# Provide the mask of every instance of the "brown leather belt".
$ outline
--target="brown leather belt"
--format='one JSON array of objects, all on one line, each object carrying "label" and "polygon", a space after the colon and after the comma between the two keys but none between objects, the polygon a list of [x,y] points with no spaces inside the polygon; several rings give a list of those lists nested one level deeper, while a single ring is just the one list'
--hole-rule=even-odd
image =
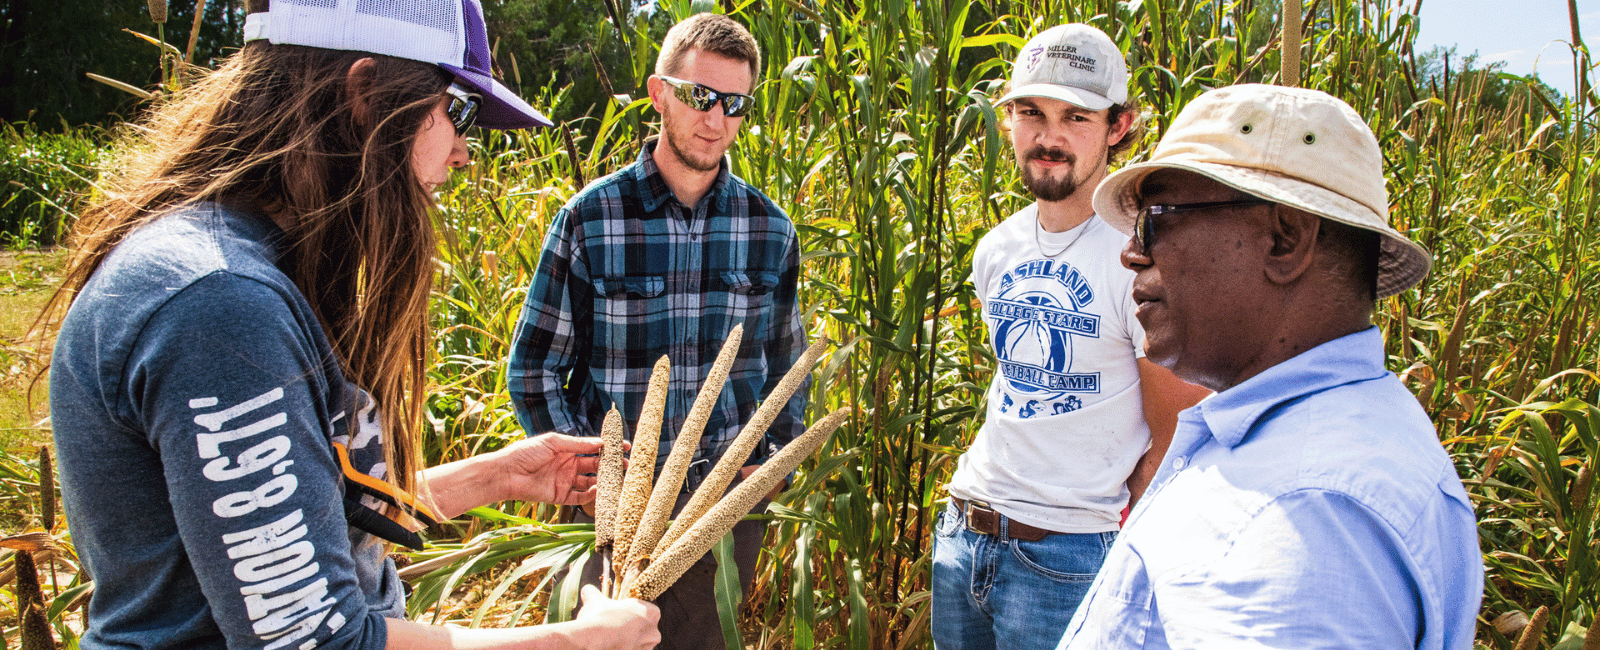
[{"label": "brown leather belt", "polygon": [[967,529],[975,533],[995,536],[999,536],[1002,519],[1006,524],[1005,528],[1008,538],[1026,541],[1039,541],[1057,532],[1031,526],[1006,517],[997,512],[984,502],[973,501],[952,497],[952,501],[963,514]]}]

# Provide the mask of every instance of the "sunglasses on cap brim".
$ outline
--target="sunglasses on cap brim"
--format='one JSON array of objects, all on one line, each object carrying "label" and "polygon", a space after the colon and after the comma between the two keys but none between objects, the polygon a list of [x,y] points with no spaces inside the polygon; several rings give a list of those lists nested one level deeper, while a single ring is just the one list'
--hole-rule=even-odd
[{"label": "sunglasses on cap brim", "polygon": [[457,135],[464,135],[474,124],[482,104],[482,96],[457,84],[452,83],[445,91],[451,98],[446,110],[447,115],[454,127]]},{"label": "sunglasses on cap brim", "polygon": [[736,118],[745,116],[753,106],[754,98],[746,94],[721,92],[701,84],[663,75],[656,76],[673,88],[675,97],[696,111],[708,111],[718,103],[722,103],[724,116]]}]

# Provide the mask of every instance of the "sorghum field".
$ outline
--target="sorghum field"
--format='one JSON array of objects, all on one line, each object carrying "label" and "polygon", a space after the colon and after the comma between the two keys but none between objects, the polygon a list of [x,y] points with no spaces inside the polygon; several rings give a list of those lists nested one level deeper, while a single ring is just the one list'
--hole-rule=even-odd
[{"label": "sorghum field", "polygon": [[[1089,21],[1124,46],[1150,131],[1131,159],[1143,157],[1181,106],[1208,88],[1244,82],[1294,83],[1339,95],[1365,116],[1385,149],[1393,223],[1435,253],[1434,271],[1420,286],[1380,305],[1390,364],[1428,410],[1477,507],[1487,580],[1477,642],[1486,647],[1600,647],[1600,632],[1583,639],[1600,611],[1600,532],[1593,476],[1600,462],[1600,259],[1597,211],[1597,105],[1589,56],[1574,26],[1575,96],[1561,96],[1532,80],[1474,68],[1444,54],[1414,51],[1417,0],[1310,0],[1285,30],[1282,4],[1267,0],[923,0],[663,0],[655,10],[677,18],[701,10],[731,13],[755,33],[767,59],[757,105],[731,155],[735,171],[787,207],[801,231],[805,260],[801,286],[811,334],[838,342],[817,371],[811,418],[845,406],[855,413],[780,500],[753,594],[742,610],[723,608],[749,648],[927,649],[929,536],[944,480],[977,429],[992,365],[968,280],[971,250],[982,233],[1025,203],[991,101],[1025,37],[1060,22]],[[474,164],[441,194],[437,326],[428,456],[434,462],[457,459],[521,436],[506,396],[503,363],[545,228],[558,208],[588,181],[630,163],[655,118],[641,89],[657,47],[651,20],[621,4],[601,29],[606,44],[633,52],[632,68],[604,70],[614,102],[558,128],[523,134],[478,133]],[[576,589],[548,571],[588,553],[589,527],[553,522],[554,510],[507,502],[433,532],[434,549],[410,556],[414,616],[469,625],[507,625],[566,608]],[[58,185],[0,201],[35,210],[4,225],[10,246],[34,246],[72,217],[74,193],[92,193],[92,164],[107,137],[97,132],[56,135],[14,126],[4,133],[6,168],[18,187],[50,181]],[[56,517],[53,562],[39,559],[49,618],[57,638],[70,642],[81,629],[70,533]],[[0,460],[0,495],[18,528],[41,523],[37,450],[12,446]],[[41,341],[0,339],[0,361],[29,358]],[[570,93],[550,87],[531,99],[536,106],[560,108]],[[26,384],[5,373],[9,391]],[[5,639],[18,640],[15,617]]]}]

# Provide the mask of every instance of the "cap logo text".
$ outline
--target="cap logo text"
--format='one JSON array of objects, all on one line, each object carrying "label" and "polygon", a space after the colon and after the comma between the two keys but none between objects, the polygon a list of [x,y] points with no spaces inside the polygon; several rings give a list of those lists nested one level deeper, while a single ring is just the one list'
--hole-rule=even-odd
[{"label": "cap logo text", "polygon": [[1067,60],[1070,67],[1087,71],[1092,74],[1096,72],[1098,61],[1094,58],[1078,54],[1076,46],[1064,45],[1055,45],[1048,48],[1046,55],[1050,58]]}]

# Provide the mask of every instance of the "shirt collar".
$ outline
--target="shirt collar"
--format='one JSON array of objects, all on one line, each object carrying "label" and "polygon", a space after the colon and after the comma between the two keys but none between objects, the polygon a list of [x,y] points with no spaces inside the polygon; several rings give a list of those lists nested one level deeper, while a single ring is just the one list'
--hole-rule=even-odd
[{"label": "shirt collar", "polygon": [[1285,402],[1341,385],[1378,378],[1386,374],[1381,333],[1375,326],[1328,342],[1270,368],[1238,385],[1211,396],[1195,407],[1213,436],[1218,442],[1230,448],[1239,445],[1256,422],[1268,411]]},{"label": "shirt collar", "polygon": [[[636,182],[640,189],[639,195],[643,209],[647,212],[654,212],[661,208],[663,204],[676,199],[670,188],[666,183],[653,157],[654,152],[660,141],[659,137],[647,140],[637,159],[638,165],[634,173]],[[722,208],[723,195],[730,175],[728,158],[724,156],[719,166],[719,172],[715,181],[701,201],[716,201],[718,206]],[[686,206],[693,210],[697,206]]]}]

